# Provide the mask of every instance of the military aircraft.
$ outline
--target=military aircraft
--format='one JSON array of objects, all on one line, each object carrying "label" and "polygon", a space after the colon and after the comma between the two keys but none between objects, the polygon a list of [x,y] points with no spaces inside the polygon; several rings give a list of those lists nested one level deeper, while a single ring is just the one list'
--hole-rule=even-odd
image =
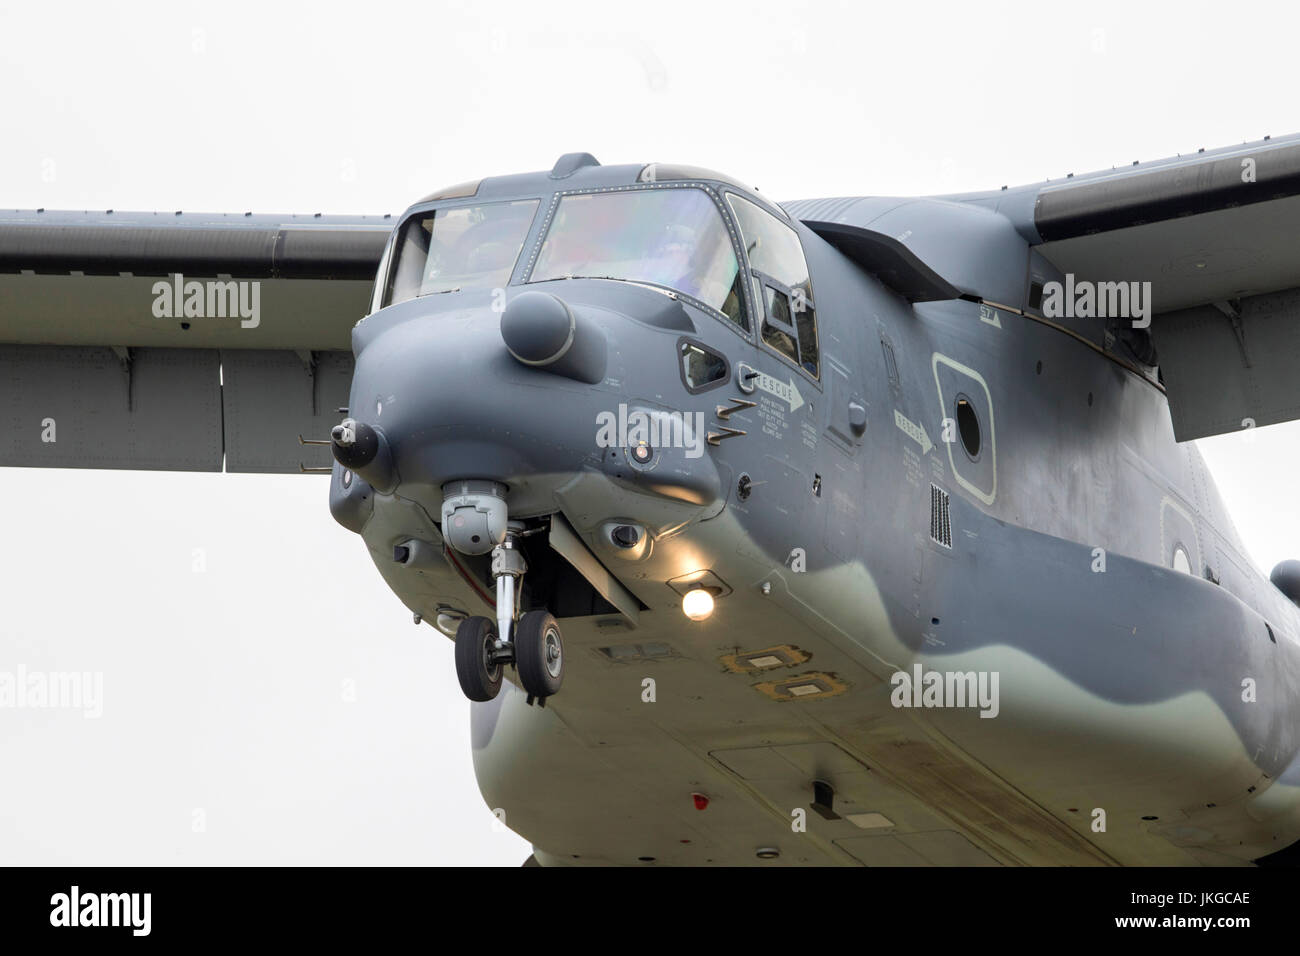
[{"label": "military aircraft", "polygon": [[429,194],[397,218],[28,211],[0,215],[0,390],[7,416],[0,466],[327,473],[332,517],[360,537],[385,581],[415,617],[454,640],[458,680],[472,703],[471,743],[480,790],[494,814],[535,846],[530,862],[553,864],[1235,865],[1283,859],[1300,832],[1300,564],[1284,561],[1267,580],[1252,568],[1192,439],[1300,418],[1300,268],[1289,253],[1300,232],[1300,137],[1283,138],[987,193],[925,198],[846,197],[777,203],[726,175],[678,164],[602,165],[588,153],[565,154],[550,171],[482,179]]}]

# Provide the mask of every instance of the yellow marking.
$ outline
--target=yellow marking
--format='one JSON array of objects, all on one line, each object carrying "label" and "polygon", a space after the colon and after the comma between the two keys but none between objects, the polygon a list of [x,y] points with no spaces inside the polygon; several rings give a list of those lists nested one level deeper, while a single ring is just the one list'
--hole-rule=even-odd
[{"label": "yellow marking", "polygon": [[[809,653],[791,645],[781,645],[773,647],[724,655],[719,662],[731,673],[749,673],[781,666],[793,666],[804,663],[812,657]],[[770,658],[773,663],[759,662],[762,658]]]},{"label": "yellow marking", "polygon": [[787,701],[796,700],[807,701],[824,699],[841,695],[848,691],[848,684],[827,673],[816,672],[783,679],[778,681],[765,682],[754,685],[756,690],[776,701]]}]

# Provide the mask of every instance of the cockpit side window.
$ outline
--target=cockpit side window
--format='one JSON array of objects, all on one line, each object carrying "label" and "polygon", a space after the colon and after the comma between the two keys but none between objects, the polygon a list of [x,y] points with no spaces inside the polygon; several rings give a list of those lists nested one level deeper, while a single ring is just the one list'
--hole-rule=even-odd
[{"label": "cockpit side window", "polygon": [[739,226],[749,262],[755,310],[759,313],[760,335],[763,342],[815,378],[819,378],[820,364],[815,308],[809,271],[799,238],[793,229],[754,203],[734,193],[728,193],[727,199]]},{"label": "cockpit side window", "polygon": [[401,226],[392,249],[392,258],[383,305],[391,305],[420,296],[471,289],[497,288],[507,286],[540,200],[533,200],[454,206],[415,215]]}]

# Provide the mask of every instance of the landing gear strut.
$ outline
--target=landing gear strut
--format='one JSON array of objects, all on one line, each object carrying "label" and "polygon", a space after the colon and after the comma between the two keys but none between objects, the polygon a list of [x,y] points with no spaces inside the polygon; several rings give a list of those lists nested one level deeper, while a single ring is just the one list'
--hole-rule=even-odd
[{"label": "landing gear strut", "polygon": [[560,689],[563,677],[563,643],[558,621],[546,610],[533,610],[518,616],[519,581],[527,570],[526,562],[516,545],[523,532],[522,524],[511,521],[504,542],[492,549],[491,568],[496,584],[496,622],[481,616],[468,618],[458,626],[455,642],[455,654],[458,679],[466,696],[475,701],[490,701],[499,693],[504,665],[513,663],[530,704],[536,700],[541,706]]}]

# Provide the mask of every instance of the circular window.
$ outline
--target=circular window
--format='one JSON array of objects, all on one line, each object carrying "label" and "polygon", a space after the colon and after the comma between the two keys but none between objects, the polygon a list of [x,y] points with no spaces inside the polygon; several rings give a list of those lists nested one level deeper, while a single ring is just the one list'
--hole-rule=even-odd
[{"label": "circular window", "polygon": [[1189,557],[1187,551],[1179,544],[1173,552],[1172,564],[1174,569],[1184,573],[1191,574],[1191,567]]},{"label": "circular window", "polygon": [[981,447],[981,433],[979,421],[973,405],[966,395],[958,395],[956,400],[955,409],[956,422],[961,443],[968,457],[973,461],[978,459]]}]

